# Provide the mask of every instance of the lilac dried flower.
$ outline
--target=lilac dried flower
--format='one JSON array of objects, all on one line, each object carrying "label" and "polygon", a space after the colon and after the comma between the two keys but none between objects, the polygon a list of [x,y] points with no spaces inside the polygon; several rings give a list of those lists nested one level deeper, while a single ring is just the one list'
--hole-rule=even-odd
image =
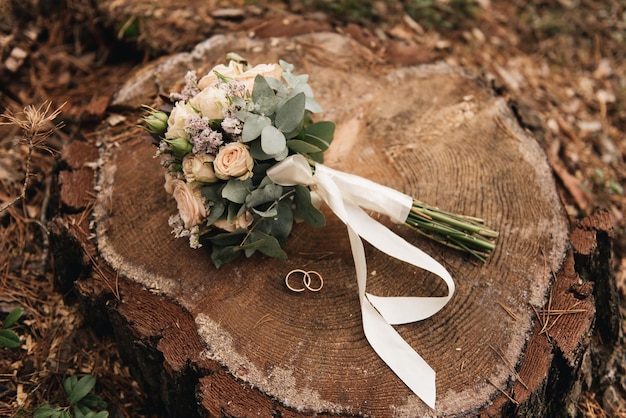
[{"label": "lilac dried flower", "polygon": [[188,100],[198,94],[200,90],[198,86],[198,82],[197,75],[195,71],[188,71],[184,77],[185,85],[181,93],[170,93],[170,100],[175,101]]}]

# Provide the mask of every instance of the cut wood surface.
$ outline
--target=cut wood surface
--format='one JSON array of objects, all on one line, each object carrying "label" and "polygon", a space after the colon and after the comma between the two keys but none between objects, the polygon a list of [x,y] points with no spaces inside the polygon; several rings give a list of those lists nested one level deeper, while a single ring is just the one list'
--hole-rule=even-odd
[{"label": "cut wood surface", "polygon": [[[153,156],[156,148],[141,139],[140,130],[101,129],[102,161],[94,214],[96,237],[91,251],[95,265],[90,279],[76,284],[83,295],[99,295],[89,286],[109,289],[118,299],[116,311],[126,325],[119,327],[120,340],[161,333],[153,349],[161,353],[164,370],[180,372],[191,365],[187,397],[193,410],[193,396],[197,391],[202,414],[235,416],[272,416],[274,410],[285,416],[337,414],[375,416],[469,415],[502,412],[505,404],[524,402],[544,387],[552,359],[552,346],[547,329],[552,313],[570,310],[569,300],[550,295],[552,282],[567,283],[578,280],[572,264],[567,267],[568,227],[545,156],[536,142],[520,127],[506,103],[478,79],[444,63],[394,69],[377,63],[370,51],[340,35],[323,33],[292,38],[257,40],[234,36],[217,36],[201,44],[191,53],[176,55],[145,68],[120,89],[112,103],[119,108],[136,109],[141,103],[152,104],[158,92],[177,90],[187,69],[205,72],[233,50],[254,64],[286,60],[308,74],[318,102],[324,107],[323,119],[337,122],[337,133],[325,160],[328,166],[385,184],[445,210],[481,217],[500,234],[495,251],[484,265],[423,239],[408,228],[380,219],[398,234],[436,258],[449,269],[456,283],[456,295],[442,311],[427,320],[397,327],[398,331],[437,373],[437,406],[434,412],[418,399],[376,355],[363,335],[355,274],[345,226],[326,209],[327,226],[318,230],[299,223],[289,239],[286,262],[259,255],[214,269],[208,249],[191,250],[184,239],[173,239],[167,221],[177,208],[163,189],[164,170]],[[384,296],[442,296],[446,289],[437,278],[396,261],[368,246],[368,292]],[[576,370],[594,314],[592,300],[577,305],[575,330],[562,338]],[[318,293],[294,293],[285,288],[284,277],[291,269],[317,270],[324,278],[324,288]],[[559,269],[571,278],[568,282],[554,278]],[[565,305],[552,305],[552,297]],[[570,290],[555,287],[563,295]]]}]

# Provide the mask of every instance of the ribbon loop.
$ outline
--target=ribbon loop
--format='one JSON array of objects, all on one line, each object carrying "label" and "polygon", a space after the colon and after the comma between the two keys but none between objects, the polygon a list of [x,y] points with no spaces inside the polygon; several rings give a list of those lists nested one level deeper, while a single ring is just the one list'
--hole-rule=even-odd
[{"label": "ribbon loop", "polygon": [[[363,209],[372,210],[388,216],[396,223],[404,223],[413,203],[412,198],[402,193],[360,177],[334,170],[320,164],[316,165],[314,175],[305,157],[295,154],[267,170],[267,174],[275,183],[287,186],[298,184],[316,186],[316,190],[329,207],[347,227],[356,271],[364,333],[369,343],[378,355],[405,384],[431,408],[435,407],[436,391],[435,372],[427,363],[397,332],[390,324],[405,324],[429,318],[443,308],[452,297],[455,287],[449,272],[438,262],[369,216]],[[386,254],[409,264],[433,273],[440,277],[448,287],[448,295],[443,297],[382,297],[366,293],[367,266],[364,247],[361,238]]]}]

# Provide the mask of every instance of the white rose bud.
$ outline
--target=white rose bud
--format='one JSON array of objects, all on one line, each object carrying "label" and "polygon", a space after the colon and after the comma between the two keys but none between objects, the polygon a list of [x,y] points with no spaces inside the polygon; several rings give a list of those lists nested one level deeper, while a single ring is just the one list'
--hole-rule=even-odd
[{"label": "white rose bud", "polygon": [[192,187],[190,184],[178,179],[172,180],[173,192],[173,196],[176,200],[179,214],[183,222],[184,226],[188,229],[201,223],[206,218],[207,214],[202,195],[201,197],[200,189],[196,187]]},{"label": "white rose bud", "polygon": [[225,230],[227,232],[232,232],[238,229],[247,229],[251,224],[253,220],[253,216],[247,210],[245,213],[235,218],[232,223],[228,223],[227,219],[221,219],[214,222],[213,225],[218,228]]},{"label": "white rose bud", "polygon": [[190,104],[201,113],[201,115],[211,119],[223,119],[224,117],[223,110],[228,108],[229,104],[227,98],[227,92],[221,89],[213,87],[209,87],[204,89],[199,93],[189,100]]},{"label": "white rose bud", "polygon": [[254,161],[246,145],[239,142],[233,142],[221,147],[215,158],[213,165],[214,170],[216,175],[219,179],[226,180],[230,178],[237,178],[242,181],[252,177],[252,170],[254,166]]},{"label": "white rose bud", "polygon": [[191,154],[187,154],[182,161],[182,168],[185,176],[188,182],[213,183],[218,181],[214,171],[212,162],[214,161],[215,157],[209,154],[203,154],[197,155]]},{"label": "white rose bud", "polygon": [[181,138],[188,139],[188,135],[185,131],[186,121],[188,117],[197,115],[192,106],[185,102],[178,101],[169,116],[168,121],[168,128],[165,134],[165,138],[170,139]]}]

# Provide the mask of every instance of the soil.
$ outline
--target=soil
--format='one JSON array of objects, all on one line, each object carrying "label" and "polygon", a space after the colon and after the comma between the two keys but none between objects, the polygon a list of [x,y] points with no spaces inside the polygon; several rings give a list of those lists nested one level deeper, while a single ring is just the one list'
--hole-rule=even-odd
[{"label": "soil", "polygon": [[[149,14],[143,1],[126,2],[78,0],[0,1],[0,105],[4,111],[0,134],[0,320],[15,307],[22,306],[26,313],[12,329],[21,337],[21,349],[13,350],[0,347],[0,416],[30,416],[35,408],[47,403],[61,405],[64,401],[62,383],[65,376],[91,374],[99,379],[94,392],[107,401],[112,417],[158,416],[120,358],[111,331],[85,323],[73,293],[54,281],[54,261],[50,257],[46,224],[55,211],[54,178],[61,151],[72,142],[93,138],[93,130],[101,123],[131,125],[136,122],[123,119],[123,110],[108,106],[115,91],[127,78],[130,71],[167,54],[189,50],[198,42],[217,33],[241,32],[241,36],[272,37],[317,31],[334,31],[349,35],[375,52],[375,58],[397,66],[439,61],[461,66],[488,81],[496,92],[507,97],[521,124],[533,134],[547,155],[561,198],[573,223],[598,209],[606,209],[614,226],[613,265],[621,299],[626,301],[626,197],[622,188],[626,181],[626,3],[622,0],[496,1],[403,1],[331,2],[307,0],[203,1],[196,14],[185,14],[179,2],[161,2],[160,22],[132,18]],[[578,404],[582,416],[626,416],[626,385],[623,366],[615,375],[592,375]],[[59,117],[47,117],[60,107]]]}]

